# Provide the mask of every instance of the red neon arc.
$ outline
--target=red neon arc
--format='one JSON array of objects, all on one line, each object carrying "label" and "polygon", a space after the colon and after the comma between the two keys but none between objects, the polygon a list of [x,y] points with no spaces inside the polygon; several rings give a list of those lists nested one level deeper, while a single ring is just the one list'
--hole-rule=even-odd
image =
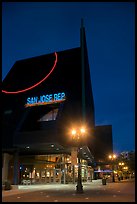
[{"label": "red neon arc", "polygon": [[52,68],[48,74],[41,80],[37,83],[25,89],[16,91],[10,91],[2,90],[3,93],[10,94],[16,94],[20,93],[25,92],[34,88],[40,84],[48,78],[55,68],[57,63],[57,54],[55,51],[55,58],[56,56],[54,64]]}]

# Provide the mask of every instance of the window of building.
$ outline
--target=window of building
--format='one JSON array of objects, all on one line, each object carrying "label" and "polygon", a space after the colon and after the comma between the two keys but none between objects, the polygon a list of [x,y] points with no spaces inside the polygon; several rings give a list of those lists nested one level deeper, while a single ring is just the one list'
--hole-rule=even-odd
[{"label": "window of building", "polygon": [[42,117],[38,120],[39,122],[48,121],[56,120],[56,119],[58,112],[59,109],[57,108],[55,109],[54,109],[47,113]]}]

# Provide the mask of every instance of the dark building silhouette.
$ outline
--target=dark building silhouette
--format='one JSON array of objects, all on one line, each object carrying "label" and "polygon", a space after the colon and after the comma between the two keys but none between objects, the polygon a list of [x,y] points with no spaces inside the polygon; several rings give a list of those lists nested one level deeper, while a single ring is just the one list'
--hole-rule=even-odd
[{"label": "dark building silhouette", "polygon": [[[56,66],[54,70],[49,77],[38,86],[30,90],[16,94],[7,94],[3,93],[3,98],[4,116],[5,120],[3,125],[9,125],[9,121],[11,121],[12,128],[9,132],[11,138],[12,134],[13,140],[13,145],[49,142],[56,142],[60,141],[61,144],[66,145],[69,143],[67,133],[69,128],[71,128],[75,125],[80,125],[84,123],[89,128],[88,132],[90,135],[90,129],[94,127],[94,117],[91,104],[92,104],[92,96],[91,87],[90,83],[85,83],[85,95],[86,96],[82,96],[82,84],[81,63],[81,48],[73,48],[75,49],[66,50],[61,52],[57,52],[57,62]],[[35,84],[43,78],[43,76],[50,72],[50,70],[54,63],[55,59],[55,53],[46,55],[40,56],[24,60],[17,61],[14,65],[2,84],[8,90],[20,90],[30,86],[30,85]],[[53,94],[64,93],[64,98],[65,100],[59,103],[50,103],[50,104],[25,107],[28,98],[40,97]],[[90,80],[89,67],[85,68],[85,76],[87,81]],[[83,117],[83,97],[85,101],[84,118]],[[5,140],[4,144],[8,143],[9,146],[9,140]],[[53,119],[53,114],[55,115]]]},{"label": "dark building silhouette", "polygon": [[103,125],[99,126],[96,126],[95,129],[95,136],[93,140],[92,141],[92,147],[93,153],[95,156],[95,160],[98,161],[105,161],[107,160],[109,155],[113,153],[113,149],[112,132],[112,125]]}]

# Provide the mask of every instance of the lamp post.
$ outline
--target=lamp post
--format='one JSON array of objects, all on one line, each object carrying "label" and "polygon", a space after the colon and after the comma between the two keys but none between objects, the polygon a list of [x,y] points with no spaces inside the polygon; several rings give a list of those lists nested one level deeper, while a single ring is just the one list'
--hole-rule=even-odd
[{"label": "lamp post", "polygon": [[124,164],[124,162],[119,162],[119,166],[123,166]]},{"label": "lamp post", "polygon": [[116,155],[114,153],[113,155],[109,155],[109,159],[111,159],[112,163],[112,169],[113,173],[112,178],[112,182],[115,182],[114,169],[114,159],[116,159]]},{"label": "lamp post", "polygon": [[123,169],[122,169],[124,165],[124,162],[119,162],[119,166],[120,174],[120,179],[123,180]]},{"label": "lamp post", "polygon": [[85,129],[83,128],[81,128],[81,129],[77,131],[74,129],[72,131],[73,140],[76,142],[77,146],[77,150],[78,164],[78,176],[76,190],[77,193],[83,193],[82,179],[81,176],[81,168],[80,153],[80,144],[81,138],[84,134],[85,133]]}]

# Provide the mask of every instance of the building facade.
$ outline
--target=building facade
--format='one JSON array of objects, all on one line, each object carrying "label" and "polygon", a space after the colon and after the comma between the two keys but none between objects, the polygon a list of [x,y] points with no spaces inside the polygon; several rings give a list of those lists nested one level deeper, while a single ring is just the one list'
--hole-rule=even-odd
[{"label": "building facade", "polygon": [[3,181],[10,180],[12,184],[31,183],[61,183],[76,182],[78,173],[77,149],[78,149],[76,138],[72,137],[72,128],[75,128],[79,131],[80,126],[86,128],[86,134],[77,133],[80,137],[80,150],[79,152],[81,160],[82,178],[83,181],[91,180],[93,176],[93,170],[90,164],[93,162],[94,158],[89,147],[91,135],[93,133],[95,124],[94,119],[94,105],[92,91],[89,65],[86,45],[85,30],[82,24],[80,32],[81,40],[80,47],[22,60],[15,62],[15,63],[3,81],[2,97],[3,103],[3,130],[2,134],[3,166]]},{"label": "building facade", "polygon": [[[2,144],[2,181],[9,180],[12,184],[59,183],[75,183],[78,178],[78,152],[81,160],[81,173],[83,182],[94,179],[94,167],[95,161],[102,160],[102,156],[113,151],[112,144],[112,126],[95,126],[95,114],[90,71],[85,33],[85,29],[82,21],[80,32],[80,46],[75,48],[43,55],[18,61],[17,60],[3,81],[2,95],[3,105]],[[80,132],[80,127],[85,128],[85,133]],[[75,129],[77,133],[75,137],[71,132]]]}]

